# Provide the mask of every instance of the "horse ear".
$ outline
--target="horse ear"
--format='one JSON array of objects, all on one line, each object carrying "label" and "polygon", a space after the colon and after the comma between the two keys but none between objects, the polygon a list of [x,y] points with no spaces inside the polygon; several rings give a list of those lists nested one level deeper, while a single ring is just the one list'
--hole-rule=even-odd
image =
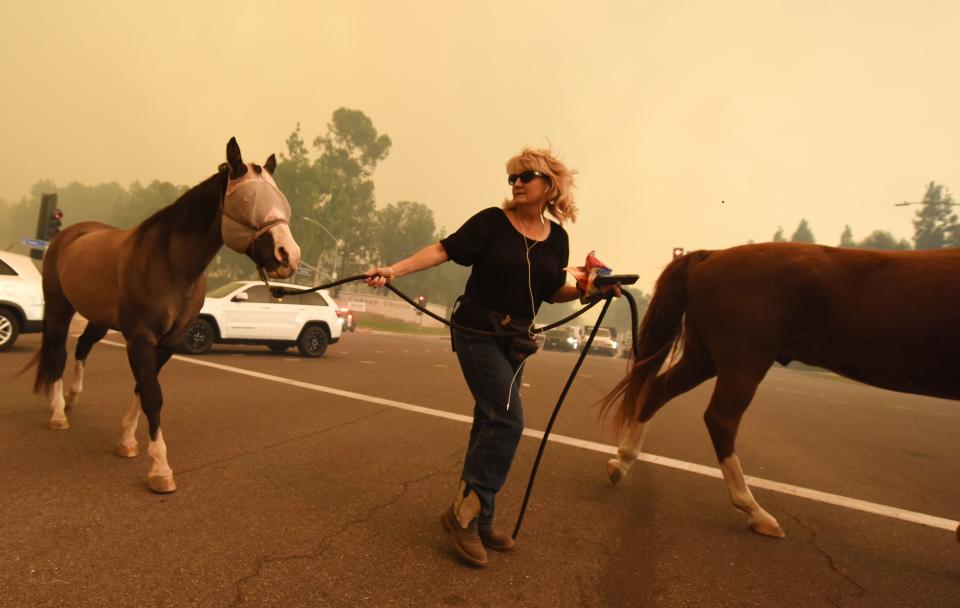
[{"label": "horse ear", "polygon": [[264,167],[269,174],[273,175],[275,171],[277,164],[276,159],[274,154],[271,154],[266,161]]},{"label": "horse ear", "polygon": [[230,179],[236,179],[243,176],[246,171],[246,167],[243,162],[239,146],[236,141],[235,137],[231,137],[227,145],[226,154],[226,158],[229,169]]}]

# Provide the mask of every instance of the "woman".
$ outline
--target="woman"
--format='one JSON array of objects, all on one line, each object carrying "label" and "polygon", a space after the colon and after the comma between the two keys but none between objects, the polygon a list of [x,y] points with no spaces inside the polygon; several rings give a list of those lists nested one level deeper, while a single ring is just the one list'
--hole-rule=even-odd
[{"label": "woman", "polygon": [[[565,302],[581,297],[578,287],[566,285],[564,268],[568,263],[568,236],[561,223],[577,219],[573,194],[574,174],[548,150],[526,149],[507,162],[508,183],[513,193],[501,206],[481,210],[451,235],[390,266],[367,270],[365,284],[379,288],[394,279],[450,260],[473,268],[453,320],[462,326],[487,331],[529,329],[541,302]],[[454,330],[453,343],[464,376],[475,401],[474,417],[457,497],[441,517],[452,547],[468,563],[481,566],[487,563],[486,548],[507,552],[516,544],[509,535],[493,528],[496,495],[505,482],[524,427],[519,390],[522,381],[523,359],[530,351],[531,340],[485,336]],[[557,222],[543,218],[548,212]]]}]

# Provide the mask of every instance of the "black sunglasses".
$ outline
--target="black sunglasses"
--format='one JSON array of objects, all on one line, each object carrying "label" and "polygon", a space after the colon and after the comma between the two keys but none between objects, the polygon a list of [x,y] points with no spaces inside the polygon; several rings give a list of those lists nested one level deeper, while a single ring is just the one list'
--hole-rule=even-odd
[{"label": "black sunglasses", "polygon": [[538,171],[528,170],[517,174],[510,174],[508,177],[508,184],[512,186],[519,179],[523,184],[527,184],[537,177],[543,177],[546,179],[545,175]]}]

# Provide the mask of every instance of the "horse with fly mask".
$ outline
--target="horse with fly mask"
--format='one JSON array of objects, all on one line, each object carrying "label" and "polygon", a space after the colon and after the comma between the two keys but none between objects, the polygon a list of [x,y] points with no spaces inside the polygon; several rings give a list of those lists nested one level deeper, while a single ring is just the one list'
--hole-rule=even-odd
[{"label": "horse with fly mask", "polygon": [[[128,358],[136,383],[133,401],[123,420],[123,433],[116,454],[130,459],[139,453],[135,434],[141,408],[149,423],[148,454],[153,461],[148,477],[149,487],[156,492],[172,492],[176,487],[159,421],[163,398],[157,374],[182,342],[187,324],[198,315],[204,301],[206,269],[223,244],[250,257],[263,275],[279,279],[291,276],[299,264],[300,250],[289,229],[290,205],[272,178],[277,162],[272,154],[264,165],[244,164],[238,144],[233,137],[227,144],[226,160],[217,173],[186,192],[178,200],[131,229],[120,229],[96,222],[81,222],[62,230],[52,242],[43,261],[43,287],[45,302],[41,348],[30,364],[38,364],[34,390],[51,395],[50,429],[68,429],[65,409],[76,404],[82,390],[85,361],[93,345],[111,329],[121,332],[126,340]],[[70,321],[76,311],[89,321],[76,346],[75,378],[64,396],[62,379],[66,362],[66,342]]]}]

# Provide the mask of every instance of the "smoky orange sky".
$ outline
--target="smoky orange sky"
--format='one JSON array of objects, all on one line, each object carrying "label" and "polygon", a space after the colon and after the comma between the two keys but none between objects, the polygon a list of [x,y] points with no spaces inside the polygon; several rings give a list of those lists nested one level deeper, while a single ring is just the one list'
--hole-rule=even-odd
[{"label": "smoky orange sky", "polygon": [[579,262],[590,248],[617,271],[639,273],[646,292],[676,247],[716,248],[769,239],[780,225],[788,236],[805,217],[819,242],[835,246],[846,223],[860,239],[876,228],[910,239],[914,209],[892,204],[920,200],[930,180],[959,189],[960,3],[935,1],[515,2],[92,2],[41,2],[6,5],[0,23],[0,49],[4,58],[0,104],[0,198],[17,202],[38,179],[51,178],[58,184],[165,180],[190,186],[216,171],[228,138],[235,135],[249,161],[285,150],[284,141],[299,122],[307,142],[322,132],[336,107],[362,109],[394,143],[375,175],[378,206],[409,199],[432,207],[439,225],[452,230],[477,210],[499,203],[508,194],[503,163],[523,146],[550,146],[578,172],[580,220],[571,227],[571,261]]}]

